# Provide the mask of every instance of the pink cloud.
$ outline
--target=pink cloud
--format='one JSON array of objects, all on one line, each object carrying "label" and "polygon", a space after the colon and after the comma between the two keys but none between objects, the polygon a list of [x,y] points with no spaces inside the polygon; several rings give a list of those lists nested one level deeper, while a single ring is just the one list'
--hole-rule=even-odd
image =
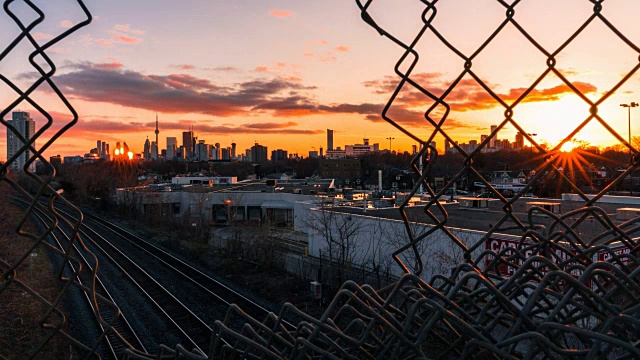
[{"label": "pink cloud", "polygon": [[190,64],[181,64],[179,65],[171,65],[170,67],[175,69],[186,70],[194,70],[195,68],[195,66]]},{"label": "pink cloud", "polygon": [[127,44],[133,44],[142,42],[142,39],[137,37],[127,35],[122,33],[115,32],[113,33],[114,37],[112,38],[113,42]]},{"label": "pink cloud", "polygon": [[114,27],[116,30],[124,32],[128,32],[130,30],[130,26],[128,24],[126,25],[120,24],[116,24]]},{"label": "pink cloud", "polygon": [[295,14],[295,13],[291,11],[275,10],[271,10],[270,13],[271,16],[282,18],[289,17]]},{"label": "pink cloud", "polygon": [[70,28],[74,26],[74,23],[72,21],[68,20],[62,20],[59,25],[60,27],[65,28]]},{"label": "pink cloud", "polygon": [[342,45],[335,47],[335,51],[338,52],[348,52],[350,49],[350,47]]},{"label": "pink cloud", "polygon": [[39,32],[34,32],[33,35],[34,39],[38,40],[51,39],[53,38],[53,35],[47,33]]},{"label": "pink cloud", "polygon": [[115,61],[110,61],[112,62],[104,63],[98,63],[94,64],[94,67],[101,70],[116,70],[120,69],[124,66],[122,63]]},{"label": "pink cloud", "polygon": [[121,32],[128,33],[136,35],[144,35],[145,31],[138,29],[132,29],[129,24],[115,24],[114,29]]},{"label": "pink cloud", "polygon": [[112,40],[108,39],[98,39],[94,41],[96,42],[95,43],[102,46],[110,48],[113,47],[113,43]]}]

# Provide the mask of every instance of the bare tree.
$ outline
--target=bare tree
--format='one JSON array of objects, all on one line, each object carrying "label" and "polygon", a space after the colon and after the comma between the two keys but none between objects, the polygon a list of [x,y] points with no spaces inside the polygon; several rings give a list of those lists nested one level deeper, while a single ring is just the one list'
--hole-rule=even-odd
[{"label": "bare tree", "polygon": [[326,256],[328,274],[325,274],[329,284],[334,286],[342,284],[345,280],[345,271],[349,269],[353,260],[359,258],[362,253],[362,245],[363,241],[362,232],[364,225],[363,219],[357,216],[337,212],[325,206],[310,211],[306,220],[310,229],[320,235],[324,242],[321,255]]}]

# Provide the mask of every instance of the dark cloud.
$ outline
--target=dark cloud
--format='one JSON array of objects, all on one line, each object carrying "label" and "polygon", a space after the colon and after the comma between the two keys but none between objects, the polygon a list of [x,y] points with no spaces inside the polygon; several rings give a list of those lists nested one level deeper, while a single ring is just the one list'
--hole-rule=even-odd
[{"label": "dark cloud", "polygon": [[[156,75],[146,75],[135,71],[89,63],[76,63],[68,66],[69,72],[56,76],[56,83],[64,93],[86,101],[103,102],[167,113],[196,113],[219,116],[248,115],[252,109],[261,105],[285,100],[290,92],[306,91],[315,89],[315,87],[302,85],[299,81],[292,81],[280,78],[266,79],[256,79],[227,86],[220,86],[206,79],[196,77],[186,74]],[[31,74],[23,74],[21,78],[28,78]],[[306,102],[312,101],[310,97],[305,97]]]},{"label": "dark cloud", "polygon": [[[302,135],[314,135],[324,133],[324,130],[297,129],[292,127],[299,125],[295,122],[269,123],[251,123],[234,126],[230,125],[210,125],[213,121],[209,122],[184,120],[176,122],[162,122],[162,128],[169,130],[182,130],[193,124],[194,130],[199,133],[212,134],[252,134],[258,132],[262,134]],[[150,122],[146,126],[155,126],[155,122]]]}]

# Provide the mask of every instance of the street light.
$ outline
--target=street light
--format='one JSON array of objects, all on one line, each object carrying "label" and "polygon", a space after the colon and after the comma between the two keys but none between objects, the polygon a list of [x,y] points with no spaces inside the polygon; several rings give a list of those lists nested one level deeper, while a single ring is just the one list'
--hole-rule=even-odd
[{"label": "street light", "polygon": [[[637,107],[640,105],[636,102],[632,102],[628,104],[620,104],[621,107],[624,107],[628,109],[628,136],[629,146],[633,147],[632,146],[631,141],[631,108]],[[631,176],[630,189],[630,196],[632,196],[633,179]],[[633,163],[633,154],[631,148],[630,149],[630,155],[631,163]]]},{"label": "street light", "polygon": [[388,137],[385,139],[389,140],[390,145],[389,148],[390,154],[392,150],[391,145],[391,141],[395,139],[394,137]]},{"label": "street light", "polygon": [[[628,104],[620,104],[621,107],[624,107],[628,109],[628,135],[629,143],[631,146],[631,108],[637,107],[640,105],[639,104],[635,102],[632,102]],[[631,154],[631,149],[630,152]]]}]

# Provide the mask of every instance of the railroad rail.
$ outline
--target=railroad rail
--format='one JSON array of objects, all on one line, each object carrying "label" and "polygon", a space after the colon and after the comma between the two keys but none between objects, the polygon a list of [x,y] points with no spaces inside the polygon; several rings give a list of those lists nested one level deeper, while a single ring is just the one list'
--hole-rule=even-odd
[{"label": "railroad rail", "polygon": [[[83,292],[83,297],[96,317],[97,325],[103,334],[106,334],[105,343],[108,348],[108,354],[102,354],[112,359],[121,358],[124,354],[125,350],[129,349],[134,351],[138,350],[147,353],[146,348],[130,324],[125,315],[121,313],[114,299],[97,274],[95,278],[95,291],[98,302],[96,307],[87,293],[90,289],[90,285],[94,280],[93,276],[96,264],[92,264],[83,253],[77,243],[73,242],[68,232],[72,233],[73,229],[64,230],[62,226],[69,225],[62,221],[50,235],[51,245],[63,251],[67,246],[71,245],[73,249],[72,256],[80,262],[80,266],[84,267],[88,270],[77,269],[72,261],[68,261],[68,266],[72,272],[79,274],[77,281]],[[34,218],[44,226],[54,220],[42,209],[37,206],[32,214]],[[15,197],[14,201],[21,207],[29,206],[28,202]],[[108,324],[110,330],[105,329],[104,323]]]},{"label": "railroad rail", "polygon": [[[83,213],[85,216],[84,226],[91,231],[95,231],[87,225],[94,223],[113,234],[120,237],[132,246],[137,248],[161,262],[173,270],[186,280],[191,282],[204,291],[224,303],[227,307],[233,304],[240,306],[244,311],[253,316],[260,318],[266,316],[270,311],[263,306],[243,295],[190,264],[163,249],[116,224],[115,224],[85,210]],[[286,321],[283,323],[291,329],[295,329],[294,325]]]}]

